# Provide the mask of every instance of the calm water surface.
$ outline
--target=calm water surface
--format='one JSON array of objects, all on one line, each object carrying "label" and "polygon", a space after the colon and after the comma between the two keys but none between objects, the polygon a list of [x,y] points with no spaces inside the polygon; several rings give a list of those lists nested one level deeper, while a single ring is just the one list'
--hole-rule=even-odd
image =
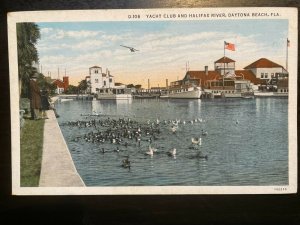
[{"label": "calm water surface", "polygon": [[[257,98],[255,99],[174,100],[168,100],[96,101],[67,101],[56,104],[57,111],[60,116],[58,120],[74,161],[76,168],[87,186],[124,186],[187,185],[214,185],[218,186],[229,185],[288,185],[288,98]],[[115,129],[104,124],[100,125],[98,121],[106,121],[107,119],[119,121],[121,119],[133,121],[132,130],[151,126],[159,128],[160,133],[155,135],[151,145],[159,150],[153,156],[145,155],[150,145],[149,138],[151,137],[142,131],[140,147],[135,139],[126,139],[120,144],[109,142],[100,143],[83,138],[89,133],[105,132],[109,129]],[[122,160],[128,155],[131,162],[131,169],[122,168]],[[202,137],[202,145],[195,147],[191,141],[192,137]],[[180,120],[176,134],[171,131],[172,121]],[[172,147],[177,149],[177,157],[171,157],[166,154]],[[70,122],[86,121],[87,127],[83,126],[71,125]],[[201,130],[207,131],[208,135],[202,136]],[[89,126],[93,119],[97,126]],[[208,159],[198,157],[200,153]],[[114,132],[121,131],[118,126]],[[124,141],[128,142],[128,146],[124,146]],[[118,147],[121,152],[114,152]],[[100,152],[103,147],[106,153]],[[96,112],[100,116],[95,116]]]}]

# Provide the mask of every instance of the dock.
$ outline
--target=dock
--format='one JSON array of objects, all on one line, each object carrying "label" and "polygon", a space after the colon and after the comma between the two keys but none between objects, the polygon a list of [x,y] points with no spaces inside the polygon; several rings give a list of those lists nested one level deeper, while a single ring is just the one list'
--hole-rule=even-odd
[{"label": "dock", "polygon": [[94,96],[90,94],[62,94],[58,96],[61,99],[67,99],[82,100],[93,100]]}]

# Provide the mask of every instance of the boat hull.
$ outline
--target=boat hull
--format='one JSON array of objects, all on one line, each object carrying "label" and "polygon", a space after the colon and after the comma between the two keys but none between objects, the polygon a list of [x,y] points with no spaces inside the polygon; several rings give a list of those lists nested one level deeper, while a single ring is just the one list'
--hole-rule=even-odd
[{"label": "boat hull", "polygon": [[254,98],[254,92],[248,91],[250,92],[238,92],[230,91],[230,93],[227,93],[227,91],[220,90],[216,90],[208,89],[203,91],[210,96],[212,98]]},{"label": "boat hull", "polygon": [[180,91],[176,92],[171,92],[166,95],[159,96],[162,98],[180,99],[199,99],[201,98],[202,92],[200,89],[195,89],[197,90]]},{"label": "boat hull", "polygon": [[99,100],[125,100],[132,99],[132,95],[130,94],[97,94],[96,99]]}]

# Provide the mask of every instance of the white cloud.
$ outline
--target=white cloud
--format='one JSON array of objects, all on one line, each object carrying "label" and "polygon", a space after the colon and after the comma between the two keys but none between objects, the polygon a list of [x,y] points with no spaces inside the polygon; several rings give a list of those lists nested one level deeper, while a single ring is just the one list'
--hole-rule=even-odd
[{"label": "white cloud", "polygon": [[104,32],[99,31],[81,30],[79,31],[75,30],[65,31],[67,30],[48,28],[42,28],[41,31],[42,38],[47,40],[57,40],[67,38],[76,39],[87,38],[96,37],[102,34]]},{"label": "white cloud", "polygon": [[[207,64],[212,71],[214,61],[222,57],[224,53],[224,40],[236,44],[236,51],[226,51],[226,56],[236,60],[236,68],[241,69],[261,57],[268,57],[272,60],[279,63],[284,59],[282,48],[277,46],[273,48],[267,43],[259,42],[259,35],[255,35],[247,36],[231,32],[208,32],[172,33],[154,31],[147,33],[142,33],[138,35],[133,32],[119,33],[105,33],[101,31],[91,31],[87,30],[77,31],[67,31],[59,29],[42,28],[42,38],[38,45],[38,49],[40,53],[40,60],[46,70],[57,72],[57,67],[66,68],[70,75],[75,75],[82,74],[83,77],[87,75],[89,66],[98,65],[104,69],[109,68],[117,78],[125,80],[130,78],[130,74],[140,74],[155,75],[156,80],[168,78],[171,82],[175,76],[183,77],[185,70],[185,63],[189,61],[191,70],[202,70]],[[127,49],[120,47],[120,44],[129,45],[141,50],[133,53]],[[274,55],[278,60],[273,60]]]}]

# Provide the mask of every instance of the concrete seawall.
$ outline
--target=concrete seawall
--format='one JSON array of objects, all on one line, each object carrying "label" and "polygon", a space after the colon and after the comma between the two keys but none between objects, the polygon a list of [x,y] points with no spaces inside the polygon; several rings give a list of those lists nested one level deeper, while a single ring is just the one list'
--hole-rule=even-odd
[{"label": "concrete seawall", "polygon": [[[77,171],[66,143],[62,134],[53,110],[50,110],[46,112],[49,119],[45,119],[44,132],[43,150],[42,161],[40,178],[39,185],[41,187],[79,187],[86,186]],[[57,99],[52,99],[53,103]]]}]

